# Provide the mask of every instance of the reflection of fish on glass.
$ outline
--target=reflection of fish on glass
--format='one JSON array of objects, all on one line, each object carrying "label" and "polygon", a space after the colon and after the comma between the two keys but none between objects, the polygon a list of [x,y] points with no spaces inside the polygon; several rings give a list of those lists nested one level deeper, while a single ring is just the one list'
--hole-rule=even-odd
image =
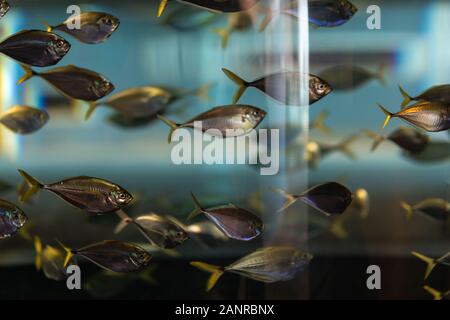
[{"label": "reflection of fish on glass", "polygon": [[413,255],[421,260],[427,264],[427,267],[425,272],[424,279],[427,279],[431,273],[437,265],[442,265],[448,267],[450,266],[450,252],[447,253],[440,257],[435,259],[433,258],[428,257],[420,253],[413,251],[412,254]]},{"label": "reflection of fish on glass", "polygon": [[49,115],[46,111],[31,107],[27,106],[13,106],[0,116],[0,123],[7,127],[11,131],[18,134],[30,134],[35,132],[42,128],[46,124],[49,119]]},{"label": "reflection of fish on glass", "polygon": [[[308,5],[309,23],[315,28],[325,27],[328,28],[341,26],[349,21],[357,12],[358,8],[348,0],[308,0]],[[264,31],[276,15],[281,14],[287,15],[299,19],[301,18],[299,0],[287,0],[289,1],[284,1],[280,10],[273,10],[269,8],[264,8],[260,10],[265,14],[265,16],[260,26],[260,31]]]},{"label": "reflection of fish on glass", "polygon": [[36,236],[34,238],[34,243],[36,254],[35,265],[37,270],[43,272],[46,278],[56,281],[62,281],[67,277],[66,268],[64,267],[65,255],[64,251],[56,248],[48,244],[44,247],[40,237]]},{"label": "reflection of fish on glass", "polygon": [[256,20],[256,11],[249,10],[246,11],[235,13],[230,14],[228,20],[228,25],[223,28],[215,28],[213,31],[218,34],[221,38],[221,45],[223,49],[227,48],[229,43],[229,39],[232,34],[238,32],[244,32],[252,28]]},{"label": "reflection of fish on glass", "polygon": [[372,131],[368,130],[363,130],[367,135],[374,140],[371,150],[374,152],[383,141],[389,140],[396,144],[403,150],[407,152],[415,154],[419,154],[426,149],[428,145],[430,140],[428,136],[422,132],[416,129],[412,128],[404,127],[400,127],[388,135],[384,136]]},{"label": "reflection of fish on glass", "polygon": [[306,268],[313,257],[309,252],[301,251],[291,247],[268,247],[259,249],[226,267],[220,267],[201,262],[191,262],[191,265],[204,271],[212,273],[207,283],[207,291],[211,290],[215,285],[219,278],[226,272],[234,273],[257,281],[268,283],[293,280],[297,274]]},{"label": "reflection of fish on glass", "polygon": [[[224,12],[228,13],[232,12],[236,12],[243,11],[249,9],[256,4],[260,0],[178,0],[178,2],[185,4],[191,5],[211,11],[219,13]],[[170,0],[161,0],[158,10],[157,16],[160,17],[164,11],[169,1]]]},{"label": "reflection of fish on glass", "polygon": [[130,224],[135,225],[138,229],[150,243],[165,249],[172,249],[180,245],[184,242],[189,239],[188,233],[179,225],[168,217],[158,215],[152,212],[144,215],[140,215],[136,218],[132,218],[122,211],[121,210],[116,212],[121,219],[121,221],[117,226],[115,230],[116,234],[121,232],[124,228]]},{"label": "reflection of fish on glass", "polygon": [[440,291],[434,288],[427,285],[426,285],[422,288],[432,295],[434,300],[449,300],[450,298],[450,290],[444,291]]},{"label": "reflection of fish on glass", "polygon": [[436,220],[441,221],[447,221],[449,217],[450,213],[450,203],[444,199],[438,198],[429,198],[412,205],[406,202],[402,202],[401,206],[405,211],[407,218],[410,220],[414,212],[421,212],[430,217]]},{"label": "reflection of fish on glass", "polygon": [[[47,25],[47,32],[58,31],[65,32],[80,41],[87,44],[97,44],[105,41],[116,31],[119,26],[120,22],[118,18],[106,13],[100,12],[83,12],[80,14],[69,18],[62,23],[55,26]],[[73,26],[79,24],[79,28],[73,28]]]},{"label": "reflection of fish on glass", "polygon": [[197,8],[193,6],[180,6],[167,13],[164,17],[159,20],[162,25],[166,25],[176,30],[181,32],[185,32],[197,30],[208,26],[212,24],[222,17],[220,15],[216,14]]},{"label": "reflection of fish on glass", "polygon": [[344,91],[357,89],[367,83],[372,79],[376,79],[382,83],[380,84],[385,84],[384,74],[385,66],[381,65],[378,71],[374,72],[362,67],[355,65],[337,65],[339,66],[334,66],[321,71],[318,76],[323,79],[331,85],[334,90],[339,91]]},{"label": "reflection of fish on glass", "polygon": [[450,160],[450,143],[445,141],[430,141],[425,149],[421,152],[417,154],[409,153],[403,153],[403,157],[411,161],[422,164],[434,164],[439,163],[446,162]]}]

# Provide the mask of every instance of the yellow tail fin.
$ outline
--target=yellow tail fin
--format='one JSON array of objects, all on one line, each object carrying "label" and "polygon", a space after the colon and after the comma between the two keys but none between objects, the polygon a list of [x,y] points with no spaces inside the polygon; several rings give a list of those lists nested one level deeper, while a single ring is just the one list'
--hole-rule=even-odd
[{"label": "yellow tail fin", "polygon": [[160,5],[159,4],[158,10],[157,17],[160,17],[164,11],[168,3],[168,0],[161,0]]},{"label": "yellow tail fin", "polygon": [[229,70],[225,68],[222,68],[222,70],[229,79],[239,86],[238,89],[233,98],[233,104],[236,104],[239,100],[250,84]]},{"label": "yellow tail fin", "polygon": [[34,245],[36,253],[35,264],[35,266],[38,271],[41,270],[42,264],[42,244],[41,239],[37,236],[35,236],[34,239]]},{"label": "yellow tail fin", "polygon": [[189,264],[203,271],[205,271],[211,273],[211,275],[207,282],[207,284],[206,291],[210,291],[215,285],[221,276],[223,275],[224,271],[221,267],[201,262],[194,261]]},{"label": "yellow tail fin", "polygon": [[25,71],[25,75],[20,78],[17,83],[19,85],[28,80],[34,76],[38,75],[38,73],[34,71],[28,66],[21,64],[22,69]]},{"label": "yellow tail fin", "polygon": [[66,255],[64,263],[64,267],[65,269],[72,258],[74,254],[73,250],[65,246],[62,242],[57,239],[56,240],[59,244],[64,250],[66,253]]},{"label": "yellow tail fin", "polygon": [[85,121],[89,120],[91,116],[96,109],[99,104],[96,104],[98,103],[94,101],[89,104],[89,107],[85,115]]},{"label": "yellow tail fin", "polygon": [[175,131],[180,125],[174,122],[162,115],[158,114],[157,117],[169,126],[171,129],[168,136],[168,141],[170,144],[172,136],[174,130]]},{"label": "yellow tail fin", "polygon": [[20,197],[20,201],[24,202],[28,202],[28,200],[44,186],[41,183],[24,171],[20,169],[18,169],[19,172],[24,179],[27,184],[29,188],[25,193],[25,194]]},{"label": "yellow tail fin", "polygon": [[424,279],[427,279],[431,272],[434,268],[436,265],[436,264],[435,260],[431,258],[421,254],[413,251],[412,254],[413,255],[428,264],[427,265],[427,266]]},{"label": "yellow tail fin", "polygon": [[405,211],[406,216],[408,220],[410,220],[413,214],[413,210],[412,206],[405,202],[401,202],[401,206]]},{"label": "yellow tail fin", "polygon": [[402,109],[408,105],[412,100],[412,99],[408,93],[400,86],[399,85],[399,89],[404,99],[401,105]]},{"label": "yellow tail fin", "polygon": [[44,22],[46,29],[47,32],[51,32],[53,31],[54,27],[50,25],[50,24],[45,21]]},{"label": "yellow tail fin", "polygon": [[286,200],[284,204],[277,212],[282,212],[293,204],[298,200],[298,196],[297,196],[290,194],[283,190],[279,188],[273,188],[273,191],[277,192],[287,199]]},{"label": "yellow tail fin", "polygon": [[434,300],[442,300],[443,296],[442,292],[439,291],[429,286],[425,285],[423,288],[433,296]]},{"label": "yellow tail fin", "polygon": [[267,10],[263,19],[261,23],[258,31],[261,32],[263,32],[267,27],[273,19],[274,15],[272,11],[268,9]]},{"label": "yellow tail fin", "polygon": [[212,86],[213,86],[213,82],[209,82],[204,85],[200,87],[194,92],[197,97],[206,102],[208,102],[210,101],[209,92]]},{"label": "yellow tail fin", "polygon": [[201,207],[201,206],[198,200],[192,192],[191,191],[191,196],[195,207],[194,209],[189,215],[186,220],[187,221],[188,221],[195,217],[199,214],[205,210]]},{"label": "yellow tail fin", "polygon": [[371,148],[371,152],[374,152],[378,147],[385,139],[383,136],[370,130],[366,129],[364,129],[363,132],[370,138],[374,140],[374,141]]},{"label": "yellow tail fin", "polygon": [[378,104],[379,107],[383,112],[386,116],[386,118],[383,124],[382,129],[384,129],[391,119],[391,118],[395,116],[396,115],[390,112],[386,109],[380,104]]},{"label": "yellow tail fin", "polygon": [[312,122],[312,128],[313,128],[325,134],[330,134],[332,130],[325,123],[326,120],[329,116],[330,112],[328,111],[321,111],[315,120]]},{"label": "yellow tail fin", "polygon": [[356,160],[357,157],[354,152],[350,149],[350,145],[358,138],[358,135],[357,134],[353,134],[345,139],[338,145],[338,149],[349,158],[352,160]]},{"label": "yellow tail fin", "polygon": [[230,30],[227,28],[217,28],[212,30],[221,37],[221,45],[222,49],[226,49],[228,47],[230,34]]}]

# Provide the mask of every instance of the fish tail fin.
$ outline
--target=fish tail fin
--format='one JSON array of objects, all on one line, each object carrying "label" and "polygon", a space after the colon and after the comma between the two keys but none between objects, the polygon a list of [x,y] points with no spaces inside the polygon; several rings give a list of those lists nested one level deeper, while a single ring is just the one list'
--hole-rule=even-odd
[{"label": "fish tail fin", "polygon": [[69,262],[72,258],[74,254],[73,250],[64,245],[62,242],[57,239],[56,240],[59,244],[64,250],[66,252],[66,256],[64,262],[64,269],[68,264]]},{"label": "fish tail fin", "polygon": [[355,159],[357,158],[354,152],[350,149],[350,145],[358,138],[358,135],[355,134],[350,136],[345,139],[338,145],[338,149],[349,158],[353,160],[357,160]]},{"label": "fish tail fin", "polygon": [[171,129],[168,136],[168,140],[169,144],[171,142],[171,138],[173,133],[180,125],[176,123],[162,115],[158,114],[157,117],[170,127]]},{"label": "fish tail fin", "polygon": [[158,8],[157,17],[160,17],[163,13],[168,3],[168,0],[161,0],[160,4]]},{"label": "fish tail fin", "polygon": [[40,182],[21,169],[17,170],[25,180],[29,188],[26,192],[22,195],[20,200],[23,202],[27,202],[32,196],[40,190],[43,186]]},{"label": "fish tail fin", "polygon": [[229,28],[217,28],[213,29],[213,32],[217,34],[221,37],[221,45],[222,49],[226,49],[228,47],[230,35],[231,33]]},{"label": "fish tail fin", "polygon": [[394,115],[394,114],[390,112],[386,109],[380,104],[378,104],[378,106],[383,112],[386,116],[386,118],[383,124],[382,129],[384,129]]},{"label": "fish tail fin", "polygon": [[332,132],[331,128],[326,125],[325,122],[326,120],[329,116],[330,112],[328,111],[322,111],[313,122],[313,127],[319,131],[325,134],[329,134]]},{"label": "fish tail fin", "polygon": [[38,73],[33,70],[28,66],[21,64],[22,69],[25,71],[25,75],[24,75],[18,80],[17,84],[19,85],[28,80],[34,76],[38,75]]},{"label": "fish tail fin", "polygon": [[194,94],[203,101],[208,102],[210,101],[209,92],[212,86],[213,86],[213,82],[209,82],[195,90]]},{"label": "fish tail fin", "polygon": [[239,100],[248,87],[249,83],[245,81],[234,73],[229,70],[225,68],[222,68],[222,70],[229,79],[239,86],[233,98],[233,104],[236,104]]},{"label": "fish tail fin", "polygon": [[36,236],[34,238],[34,245],[36,253],[35,264],[35,266],[38,271],[41,270],[42,264],[42,243],[40,237]]},{"label": "fish tail fin", "polygon": [[282,195],[286,200],[282,207],[276,212],[281,212],[288,208],[289,207],[297,201],[298,197],[291,194],[279,188],[273,188],[273,192],[274,191]]},{"label": "fish tail fin", "polygon": [[224,272],[224,270],[222,267],[196,261],[194,261],[189,264],[201,270],[206,272],[211,273],[211,275],[207,282],[207,284],[206,291],[210,291],[215,285]]},{"label": "fish tail fin", "polygon": [[265,31],[265,30],[270,23],[273,19],[274,17],[274,13],[269,9],[268,8],[264,15],[264,17],[259,27],[258,31],[261,32]]},{"label": "fish tail fin", "polygon": [[48,22],[44,21],[44,24],[46,28],[47,33],[48,32],[52,32],[54,28],[54,27],[49,24]]},{"label": "fish tail fin", "polygon": [[114,234],[118,234],[127,226],[134,221],[133,220],[130,216],[128,216],[123,210],[120,210],[116,211],[116,213],[121,220],[116,227],[114,231]]},{"label": "fish tail fin", "polygon": [[405,211],[407,219],[410,220],[413,214],[413,210],[412,206],[405,202],[401,202],[401,206]]},{"label": "fish tail fin", "polygon": [[384,63],[380,65],[376,74],[376,77],[380,82],[383,86],[385,86],[387,85],[386,76],[385,78],[386,72],[386,63],[385,65]]},{"label": "fish tail fin", "polygon": [[89,107],[85,115],[85,121],[89,120],[91,116],[96,109],[98,105],[98,103],[94,101],[89,103]]},{"label": "fish tail fin", "polygon": [[404,99],[401,105],[402,108],[406,107],[412,100],[412,98],[400,85],[399,87],[400,93],[401,93]]},{"label": "fish tail fin", "polygon": [[369,138],[373,139],[374,141],[372,145],[371,150],[372,152],[376,150],[378,147],[385,139],[383,136],[370,130],[366,130],[363,130]]},{"label": "fish tail fin", "polygon": [[156,285],[157,283],[157,281],[153,275],[153,273],[155,270],[155,268],[153,267],[149,267],[139,274],[139,278],[144,282],[150,285]]},{"label": "fish tail fin", "polygon": [[186,220],[187,221],[188,221],[195,217],[199,214],[205,210],[201,207],[201,206],[198,200],[195,196],[193,192],[191,192],[191,196],[195,207],[194,209],[189,215]]},{"label": "fish tail fin", "polygon": [[427,285],[426,284],[423,288],[429,293],[433,296],[434,300],[442,300],[443,296],[443,293]]},{"label": "fish tail fin", "polygon": [[435,260],[431,258],[414,251],[413,250],[412,255],[413,255],[428,264],[427,265],[427,266],[425,274],[424,279],[427,279],[431,272],[434,268],[436,265],[436,264]]}]

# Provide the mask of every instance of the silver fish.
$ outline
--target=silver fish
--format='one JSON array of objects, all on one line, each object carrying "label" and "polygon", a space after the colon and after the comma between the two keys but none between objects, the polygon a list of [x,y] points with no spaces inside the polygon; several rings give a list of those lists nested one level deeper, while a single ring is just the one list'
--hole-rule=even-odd
[{"label": "silver fish", "polygon": [[12,131],[18,134],[30,134],[35,132],[42,128],[49,120],[49,116],[46,111],[27,106],[14,106],[6,112],[0,116],[0,123],[2,124]]},{"label": "silver fish", "polygon": [[[62,23],[58,25],[54,26],[47,25],[47,31],[51,32],[55,30],[64,32],[74,37],[80,41],[87,44],[97,44],[105,41],[116,31],[120,24],[120,20],[113,15],[101,12],[84,12],[79,15],[72,16]],[[75,25],[79,20],[80,28],[74,28]]]},{"label": "silver fish", "polygon": [[17,61],[23,64],[39,67],[48,67],[56,64],[67,54],[71,47],[70,43],[63,38],[55,34],[39,30],[24,30],[13,35],[0,43],[0,52]]},{"label": "silver fish", "polygon": [[310,253],[298,250],[291,247],[268,247],[259,249],[226,267],[221,267],[208,264],[201,262],[191,262],[191,265],[204,271],[211,273],[211,276],[208,281],[206,291],[211,290],[224,272],[230,272],[258,281],[268,283],[283,281],[287,281],[295,278],[297,274],[306,268],[313,257]]},{"label": "silver fish", "polygon": [[238,85],[238,89],[233,98],[233,103],[237,103],[242,95],[248,87],[254,87],[261,91],[278,102],[287,105],[299,106],[302,104],[300,92],[302,78],[307,77],[309,84],[309,102],[311,105],[318,101],[330,93],[333,89],[326,81],[314,75],[306,75],[296,72],[283,72],[271,74],[250,82],[244,80],[229,70],[222,67],[222,70],[228,78]]},{"label": "silver fish", "polygon": [[47,190],[55,194],[72,205],[78,208],[91,213],[108,213],[116,211],[123,208],[129,204],[133,199],[132,195],[124,189],[118,185],[106,180],[93,177],[82,176],[67,179],[56,183],[46,184],[41,183],[24,171],[19,169],[19,172],[25,180],[30,188],[22,198],[22,201],[27,201],[36,193],[41,189]]},{"label": "silver fish", "polygon": [[[180,2],[185,4],[192,5],[197,7],[206,9],[210,11],[219,13],[224,12],[237,12],[247,10],[256,4],[260,0],[177,0]],[[157,16],[160,17],[164,11],[167,5],[169,0],[161,0],[158,10]]]},{"label": "silver fish", "polygon": [[[157,116],[171,128],[169,134],[169,142],[171,142],[172,132],[179,128],[194,128],[194,122],[201,122],[203,131],[214,129],[218,130],[218,136],[227,137],[245,135],[258,126],[260,122],[264,119],[266,112],[256,107],[248,105],[227,105],[225,106],[219,106],[207,111],[184,123],[178,124],[161,115]],[[214,132],[212,134],[216,135]]]},{"label": "silver fish", "polygon": [[450,84],[441,85],[433,86],[417,96],[412,97],[399,85],[399,89],[404,99],[402,103],[402,108],[407,106],[411,101],[419,101],[438,102],[450,104]]},{"label": "silver fish", "polygon": [[0,199],[0,239],[9,238],[17,232],[24,226],[28,219],[25,213],[18,207],[14,204],[8,201]]}]

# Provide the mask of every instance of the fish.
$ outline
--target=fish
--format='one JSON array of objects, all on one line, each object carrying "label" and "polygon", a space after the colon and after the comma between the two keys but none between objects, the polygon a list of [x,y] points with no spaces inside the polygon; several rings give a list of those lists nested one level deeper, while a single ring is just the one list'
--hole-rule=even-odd
[{"label": "fish", "polygon": [[66,267],[70,260],[75,256],[80,256],[95,264],[101,268],[114,272],[122,273],[139,272],[145,269],[149,264],[152,258],[150,254],[138,245],[132,243],[113,240],[107,240],[96,243],[77,249],[71,249],[60,242],[60,244],[65,251],[66,255],[64,263],[64,267]]},{"label": "fish", "polygon": [[5,0],[0,0],[0,18],[2,18],[8,13],[11,8],[10,4]]},{"label": "fish", "polygon": [[151,268],[154,266],[150,266],[140,272],[124,274],[125,273],[117,273],[106,270],[102,270],[89,278],[83,286],[83,289],[87,291],[92,298],[99,299],[110,299],[115,297],[137,282],[143,282],[149,285],[156,285],[157,281],[153,275],[155,268]]},{"label": "fish", "polygon": [[221,45],[222,49],[226,49],[228,47],[230,35],[235,32],[243,32],[249,30],[253,25],[256,18],[254,12],[248,11],[242,11],[244,12],[233,13],[229,15],[228,24],[225,28],[216,28],[212,30],[221,37]]},{"label": "fish", "polygon": [[106,180],[98,178],[85,176],[80,176],[67,179],[57,182],[49,184],[42,184],[23,170],[19,169],[19,172],[25,180],[29,187],[29,189],[21,200],[25,202],[41,189],[48,190],[75,207],[91,213],[108,213],[116,211],[125,207],[133,200],[133,196],[123,188],[118,185]]},{"label": "fish", "polygon": [[438,132],[448,130],[450,127],[450,104],[445,104],[438,102],[421,101],[396,113],[392,113],[379,104],[377,104],[386,116],[383,126],[384,129],[392,118],[397,117],[419,128],[429,132]]},{"label": "fish", "polygon": [[118,211],[117,214],[121,218],[121,222],[117,226],[115,230],[116,234],[120,233],[127,225],[131,224],[135,225],[138,229],[150,243],[164,249],[172,249],[180,245],[184,242],[189,239],[188,233],[178,224],[169,218],[151,212],[147,214],[138,216],[137,218],[132,218],[122,211]]},{"label": "fish", "polygon": [[[201,8],[206,9],[212,12],[219,13],[226,13],[244,11],[249,9],[255,5],[260,0],[177,0],[184,4],[192,5]],[[167,5],[169,0],[161,0],[158,9],[157,17],[160,17],[163,13]]]},{"label": "fish", "polygon": [[22,66],[26,73],[17,83],[20,84],[36,76],[45,80],[65,96],[71,99],[81,100],[93,103],[111,93],[115,88],[111,82],[102,75],[94,71],[82,68],[72,65],[62,67],[58,67],[44,72],[37,72],[26,66]]},{"label": "fish", "polygon": [[[340,26],[348,22],[358,12],[358,8],[354,4],[347,0],[308,0],[308,14],[309,23],[315,28],[325,27],[326,28],[331,28]],[[264,31],[273,19],[276,14],[284,14],[296,18],[302,18],[299,15],[299,0],[288,0],[283,5],[282,9],[277,11],[269,9],[264,10],[265,12],[265,16],[260,26],[259,30],[260,32]]]},{"label": "fish", "polygon": [[441,85],[433,86],[417,96],[412,97],[399,85],[399,89],[404,99],[401,105],[403,109],[412,101],[421,101],[436,102],[440,102],[446,104],[450,104],[450,84]]},{"label": "fish", "polygon": [[23,64],[38,67],[46,67],[55,65],[68,53],[71,47],[70,43],[63,38],[53,33],[39,30],[24,30],[13,35],[0,43],[0,53],[1,53]]},{"label": "fish", "polygon": [[258,79],[251,82],[247,82],[229,70],[222,67],[222,70],[228,78],[238,85],[238,89],[233,98],[233,104],[237,103],[247,88],[252,87],[256,88],[278,102],[287,105],[293,105],[298,106],[302,104],[300,93],[302,78],[306,76],[309,80],[309,102],[311,105],[325,97],[333,90],[331,86],[322,79],[312,74],[307,75],[297,72],[285,72],[275,73]]},{"label": "fish", "polygon": [[310,129],[319,131],[325,134],[329,134],[332,132],[331,128],[326,125],[325,122],[326,120],[329,116],[330,112],[328,111],[321,111],[317,116],[317,117],[312,120],[309,125]]},{"label": "fish", "polygon": [[223,137],[232,137],[244,135],[248,133],[259,125],[266,115],[266,112],[256,107],[248,105],[239,105],[234,105],[217,106],[205,112],[182,124],[178,124],[170,120],[162,115],[158,114],[158,118],[168,125],[171,129],[169,133],[168,141],[171,142],[172,134],[174,131],[180,128],[194,128],[195,122],[201,122],[203,133],[214,128],[217,132],[208,131],[213,135],[219,135]]},{"label": "fish", "polygon": [[410,253],[427,264],[427,266],[424,278],[426,280],[437,265],[450,266],[450,251],[439,258],[435,259],[428,257],[420,253],[413,251]]},{"label": "fish", "polygon": [[391,133],[387,136],[383,136],[379,134],[369,130],[364,130],[368,136],[374,140],[371,151],[375,151],[382,142],[386,140],[390,140],[398,146],[403,150],[410,153],[414,153],[418,154],[425,150],[428,145],[430,141],[429,137],[425,134],[418,130],[410,128],[404,127],[400,127]]},{"label": "fish", "polygon": [[410,220],[414,211],[419,211],[425,214],[434,219],[441,221],[447,221],[449,217],[450,213],[450,203],[444,199],[438,198],[428,198],[414,205],[411,205],[406,202],[401,202],[401,206],[405,211],[407,218]]},{"label": "fish", "polygon": [[223,205],[211,208],[204,209],[199,202],[193,193],[191,194],[195,207],[194,211],[190,214],[187,220],[191,219],[202,213],[222,231],[228,238],[236,240],[249,241],[259,236],[262,232],[264,228],[264,224],[260,218],[248,210],[241,208],[233,204]]},{"label": "fish", "polygon": [[130,120],[154,118],[158,112],[160,112],[170,104],[184,97],[191,95],[197,96],[203,100],[208,100],[208,94],[211,84],[209,83],[194,90],[177,90],[174,88],[167,88],[155,86],[132,88],[125,90],[113,95],[105,101],[98,101],[91,104],[89,109],[86,114],[85,119],[89,119],[92,114],[98,106],[108,106],[121,114]]},{"label": "fish", "polygon": [[450,143],[445,141],[431,141],[423,151],[419,154],[403,153],[403,156],[409,160],[419,163],[425,164],[429,164],[445,162],[450,160]]},{"label": "fish", "polygon": [[27,215],[20,208],[14,204],[6,200],[0,199],[0,240],[3,239],[9,238],[15,234],[27,223],[28,219]]},{"label": "fish", "polygon": [[290,194],[281,189],[274,189],[287,199],[283,207],[278,210],[278,212],[282,212],[293,204],[298,200],[300,200],[328,216],[343,214],[352,202],[353,196],[352,192],[348,188],[341,184],[336,182],[330,182],[318,185],[311,188],[299,195]]},{"label": "fish", "polygon": [[7,127],[11,131],[18,134],[30,134],[35,132],[39,130],[47,123],[49,119],[49,115],[46,111],[31,107],[27,106],[14,106],[0,116],[0,123]]},{"label": "fish", "polygon": [[225,241],[229,239],[223,232],[218,229],[214,223],[210,221],[202,221],[200,222],[191,224],[187,226],[186,227],[186,231],[193,234],[198,235],[206,235],[218,240]]},{"label": "fish", "polygon": [[161,23],[170,27],[178,31],[185,32],[196,30],[201,28],[206,27],[212,24],[222,17],[220,15],[205,11],[200,9],[193,6],[181,6],[168,13],[162,21]]},{"label": "fish", "polygon": [[[81,42],[87,44],[98,44],[106,41],[118,28],[120,24],[120,20],[116,17],[110,14],[102,12],[83,12],[78,15],[73,15],[62,23],[54,26],[47,25],[47,32],[58,31],[64,32],[72,36]],[[80,24],[79,28],[75,28],[76,23]]]},{"label": "fish", "polygon": [[334,90],[339,91],[344,91],[356,89],[362,86],[370,81],[370,80],[375,79],[379,80],[381,84],[385,85],[384,72],[384,65],[381,65],[377,72],[373,72],[362,67],[354,65],[339,65],[328,68],[324,70],[319,73],[319,77],[323,79],[332,86]]},{"label": "fish", "polygon": [[145,117],[139,118],[130,118],[125,116],[121,113],[116,112],[106,118],[106,121],[111,124],[122,129],[134,129],[141,128],[147,126],[153,121],[158,118],[154,116]]},{"label": "fish", "polygon": [[292,247],[284,246],[279,246],[275,247],[267,247],[259,249],[248,255],[225,267],[220,267],[202,262],[194,261],[189,264],[201,270],[212,273],[207,283],[206,290],[209,291],[213,288],[221,276],[226,272],[234,273],[250,279],[266,283],[270,283],[282,281],[288,281],[294,279],[298,273],[306,269],[313,257],[309,252],[298,250]]},{"label": "fish", "polygon": [[331,154],[335,152],[340,152],[347,156],[350,160],[354,160],[358,157],[354,153],[350,148],[351,144],[355,142],[358,137],[358,135],[353,134],[344,139],[340,142],[336,144],[323,143],[317,141],[311,140],[306,144],[305,157],[309,167],[313,169],[317,167],[319,162]]},{"label": "fish", "polygon": [[427,285],[426,284],[423,288],[433,296],[434,300],[444,300],[442,299],[449,300],[450,298],[450,290],[448,290],[444,292],[439,291]]},{"label": "fish", "polygon": [[42,270],[46,278],[56,281],[61,281],[67,278],[66,268],[64,266],[65,257],[65,253],[61,250],[47,244],[44,249],[41,239],[36,235],[34,238],[34,244],[36,252],[35,266],[38,271]]}]

